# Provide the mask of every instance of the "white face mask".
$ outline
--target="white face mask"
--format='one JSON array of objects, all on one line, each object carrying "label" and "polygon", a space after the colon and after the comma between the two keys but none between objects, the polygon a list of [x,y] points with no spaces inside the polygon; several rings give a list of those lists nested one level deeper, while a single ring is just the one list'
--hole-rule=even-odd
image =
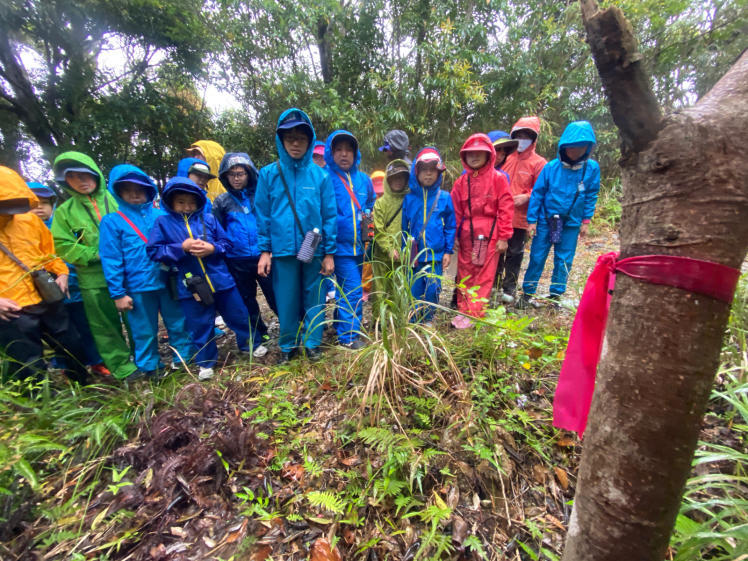
[{"label": "white face mask", "polygon": [[521,153],[522,152],[523,152],[528,148],[529,148],[533,141],[529,139],[520,139],[519,138],[518,143],[517,151]]}]

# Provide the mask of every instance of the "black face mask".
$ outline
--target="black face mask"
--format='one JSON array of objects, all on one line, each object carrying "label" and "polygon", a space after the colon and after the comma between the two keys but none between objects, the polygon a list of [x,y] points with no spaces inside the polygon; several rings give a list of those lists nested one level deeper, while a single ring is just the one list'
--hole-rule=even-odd
[{"label": "black face mask", "polygon": [[0,200],[0,215],[8,215],[23,214],[29,212],[31,208],[29,200],[24,198],[20,198],[16,199],[12,199]]}]

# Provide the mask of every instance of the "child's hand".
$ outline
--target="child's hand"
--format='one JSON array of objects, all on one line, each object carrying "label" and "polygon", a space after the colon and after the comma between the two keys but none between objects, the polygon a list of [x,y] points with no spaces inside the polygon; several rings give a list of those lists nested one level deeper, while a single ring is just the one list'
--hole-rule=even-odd
[{"label": "child's hand", "polygon": [[532,237],[535,236],[536,232],[537,224],[529,224],[527,229],[527,233],[528,237]]},{"label": "child's hand", "polygon": [[69,298],[68,279],[68,275],[59,275],[55,280],[55,282],[63,293]]},{"label": "child's hand", "polygon": [[399,261],[400,259],[400,255],[397,249],[393,249],[391,253],[391,257],[393,261]]},{"label": "child's hand", "polygon": [[327,255],[322,259],[320,274],[327,276],[331,275],[334,271],[334,260],[333,255]]},{"label": "child's hand", "polygon": [[442,269],[444,273],[449,266],[451,262],[451,255],[446,253],[443,255],[442,264]]},{"label": "child's hand", "polygon": [[16,302],[10,299],[6,298],[0,298],[0,320],[6,321],[10,321],[19,317],[20,313],[22,309]]},{"label": "child's hand", "polygon": [[271,271],[272,254],[269,252],[262,252],[258,264],[258,272],[259,276],[263,277],[267,277],[270,275]]},{"label": "child's hand", "polygon": [[582,223],[581,227],[580,228],[580,234],[579,232],[580,237],[584,237],[587,236],[589,228],[589,223]]},{"label": "child's hand", "polygon": [[209,256],[215,252],[215,247],[210,243],[203,240],[196,240],[192,247],[191,252],[195,257],[202,258]]},{"label": "child's hand", "polygon": [[192,248],[194,244],[197,240],[191,239],[193,238],[189,238],[184,240],[182,244],[182,248],[185,253],[190,253]]},{"label": "child's hand", "polygon": [[497,243],[496,248],[498,253],[502,253],[506,252],[508,248],[508,244],[507,240],[505,240],[499,239]]},{"label": "child's hand", "polygon": [[520,194],[513,197],[514,205],[516,207],[522,206],[530,200],[530,195],[528,194]]},{"label": "child's hand", "polygon": [[126,295],[122,297],[114,300],[115,306],[118,312],[125,312],[133,309],[133,301],[131,297]]}]

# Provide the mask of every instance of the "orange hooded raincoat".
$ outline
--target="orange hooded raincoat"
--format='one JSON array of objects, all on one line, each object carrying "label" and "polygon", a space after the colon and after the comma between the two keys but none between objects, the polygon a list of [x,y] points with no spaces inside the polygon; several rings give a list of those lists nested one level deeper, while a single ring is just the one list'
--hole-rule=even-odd
[{"label": "orange hooded raincoat", "polygon": [[[69,273],[67,266],[55,253],[52,235],[41,219],[29,212],[24,214],[0,214],[0,242],[6,247],[22,262],[32,270],[43,268],[56,275],[65,275]],[[30,275],[15,263],[5,253],[0,251],[0,297],[14,300],[21,308],[40,303],[42,300],[35,288]],[[6,202],[16,199],[27,201],[32,209],[38,205],[38,199],[19,175],[9,168],[0,166],[0,201]]]},{"label": "orange hooded raincoat", "polygon": [[[536,116],[522,117],[514,124],[510,133],[514,138],[514,133],[521,129],[528,129],[534,131],[536,135],[535,141],[523,152],[516,151],[508,156],[502,168],[510,177],[510,192],[513,197],[521,194],[530,195],[537,179],[547,160],[535,152],[537,140],[540,130],[540,119]],[[527,212],[529,203],[529,199],[519,206],[515,206],[512,227],[520,229],[528,229]]]}]

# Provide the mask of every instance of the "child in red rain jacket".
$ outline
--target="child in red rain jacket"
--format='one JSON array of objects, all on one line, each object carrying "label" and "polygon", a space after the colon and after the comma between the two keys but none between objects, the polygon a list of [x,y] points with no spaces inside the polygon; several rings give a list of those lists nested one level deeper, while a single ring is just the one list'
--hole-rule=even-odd
[{"label": "child in red rain jacket", "polygon": [[[466,172],[457,179],[451,192],[457,224],[459,244],[457,277],[464,285],[459,289],[457,301],[458,311],[481,318],[491,291],[500,254],[507,250],[507,241],[513,234],[512,224],[514,204],[506,177],[494,169],[496,155],[494,147],[487,135],[481,133],[470,136],[461,148],[460,155]],[[462,329],[471,326],[470,320],[463,316],[456,316],[452,323],[454,327]]]}]

